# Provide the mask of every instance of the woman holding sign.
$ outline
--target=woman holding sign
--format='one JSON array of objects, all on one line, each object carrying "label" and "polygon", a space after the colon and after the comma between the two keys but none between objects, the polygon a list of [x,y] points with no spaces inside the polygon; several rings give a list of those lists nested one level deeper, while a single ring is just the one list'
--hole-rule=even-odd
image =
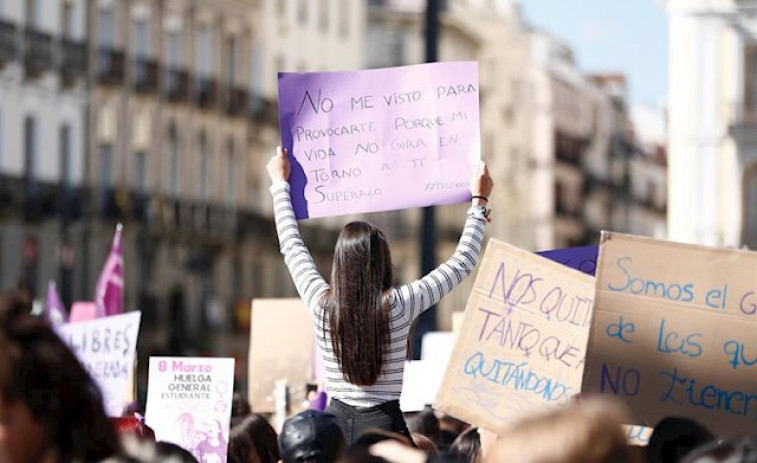
[{"label": "woman holding sign", "polygon": [[266,167],[271,179],[276,225],[282,253],[300,295],[311,313],[327,372],[326,389],[332,399],[328,411],[336,415],[349,445],[366,429],[377,428],[410,436],[399,406],[409,333],[413,321],[424,311],[434,305],[470,274],[475,266],[481,249],[488,213],[485,207],[493,185],[487,168],[483,162],[471,185],[473,200],[458,247],[450,259],[421,279],[398,287],[393,287],[392,265],[388,244],[380,230],[367,222],[351,222],[342,229],[335,248],[330,285],[321,277],[311,256],[301,237],[292,207],[288,181],[291,170],[290,161],[281,147]]}]

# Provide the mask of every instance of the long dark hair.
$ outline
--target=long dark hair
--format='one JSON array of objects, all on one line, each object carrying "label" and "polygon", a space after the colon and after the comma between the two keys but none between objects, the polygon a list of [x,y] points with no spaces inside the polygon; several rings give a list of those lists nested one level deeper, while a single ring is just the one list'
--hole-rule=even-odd
[{"label": "long dark hair", "polygon": [[258,414],[250,414],[230,430],[228,457],[229,463],[246,463],[250,462],[269,463],[277,463],[280,459],[278,444],[278,437],[275,431],[264,417]]},{"label": "long dark hair", "polygon": [[325,294],[322,304],[325,310],[324,321],[328,320],[334,354],[346,380],[355,385],[363,386],[375,384],[381,372],[384,352],[389,333],[389,325],[386,298],[386,292],[391,286],[393,278],[390,251],[383,233],[376,227],[369,223],[357,221],[349,223],[341,230],[335,249],[331,279],[331,289]]},{"label": "long dark hair", "polygon": [[120,451],[120,445],[114,428],[104,412],[101,393],[92,379],[74,355],[44,321],[28,315],[28,309],[21,310],[25,303],[12,295],[0,298],[0,368],[0,400],[11,403],[21,402],[40,425],[44,427],[46,444],[54,447],[58,453],[59,461],[100,461]]}]

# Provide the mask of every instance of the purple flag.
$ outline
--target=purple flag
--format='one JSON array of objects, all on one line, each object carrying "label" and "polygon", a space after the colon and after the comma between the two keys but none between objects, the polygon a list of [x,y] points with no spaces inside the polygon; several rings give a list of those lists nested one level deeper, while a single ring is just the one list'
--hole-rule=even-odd
[{"label": "purple flag", "polygon": [[44,319],[52,326],[59,326],[67,323],[68,319],[67,312],[64,305],[61,301],[57,291],[56,285],[54,281],[49,281],[45,300],[44,315]]},{"label": "purple flag", "polygon": [[95,294],[95,301],[97,308],[97,317],[116,315],[120,314],[124,312],[123,303],[123,292],[124,288],[123,271],[122,232],[122,225],[118,223],[110,252],[97,283]]},{"label": "purple flag", "polygon": [[598,254],[598,245],[575,247],[538,252],[536,254],[566,266],[582,272],[591,276],[595,276]]},{"label": "purple flag", "polygon": [[480,163],[478,70],[476,62],[444,62],[360,71],[338,72],[280,73],[278,78],[280,123],[283,148],[287,148],[292,162],[291,185],[292,202],[296,217],[301,219],[464,202],[470,200],[470,180]]}]

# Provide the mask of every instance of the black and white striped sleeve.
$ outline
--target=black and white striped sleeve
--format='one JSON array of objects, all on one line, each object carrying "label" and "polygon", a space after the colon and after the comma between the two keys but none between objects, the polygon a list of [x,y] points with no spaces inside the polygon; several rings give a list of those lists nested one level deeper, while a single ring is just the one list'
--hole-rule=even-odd
[{"label": "black and white striped sleeve", "polygon": [[487,223],[484,207],[474,206],[468,210],[465,225],[456,250],[450,258],[424,277],[411,283],[398,287],[401,307],[411,321],[417,317],[424,311],[436,304],[466,278],[475,267],[483,244],[485,229]]},{"label": "black and white striped sleeve", "polygon": [[289,184],[285,182],[279,182],[271,186],[270,190],[273,197],[273,201],[275,224],[280,245],[280,250],[300,296],[312,313],[317,305],[318,298],[328,289],[328,285],[319,273],[310,253],[301,237],[298,226],[291,203],[290,188]]}]

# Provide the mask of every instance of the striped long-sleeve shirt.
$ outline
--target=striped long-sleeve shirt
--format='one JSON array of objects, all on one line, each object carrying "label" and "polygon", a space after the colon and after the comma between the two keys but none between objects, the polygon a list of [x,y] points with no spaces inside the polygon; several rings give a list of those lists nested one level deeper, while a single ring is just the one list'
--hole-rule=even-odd
[{"label": "striped long-sleeve shirt", "polygon": [[281,253],[292,276],[297,290],[309,310],[323,358],[326,372],[326,390],[331,397],[356,407],[367,407],[398,399],[401,393],[404,367],[407,356],[407,342],[412,322],[424,311],[437,303],[471,273],[477,262],[483,243],[486,220],[483,207],[473,206],[467,212],[467,219],[458,245],[454,253],[448,260],[424,277],[411,283],[392,288],[389,297],[389,341],[384,351],[382,371],[375,384],[368,386],[359,386],[351,384],[346,380],[334,355],[327,321],[324,317],[320,301],[329,286],[319,273],[308,249],[301,238],[291,203],[289,183],[276,183],[271,188],[274,204],[274,212]]}]

